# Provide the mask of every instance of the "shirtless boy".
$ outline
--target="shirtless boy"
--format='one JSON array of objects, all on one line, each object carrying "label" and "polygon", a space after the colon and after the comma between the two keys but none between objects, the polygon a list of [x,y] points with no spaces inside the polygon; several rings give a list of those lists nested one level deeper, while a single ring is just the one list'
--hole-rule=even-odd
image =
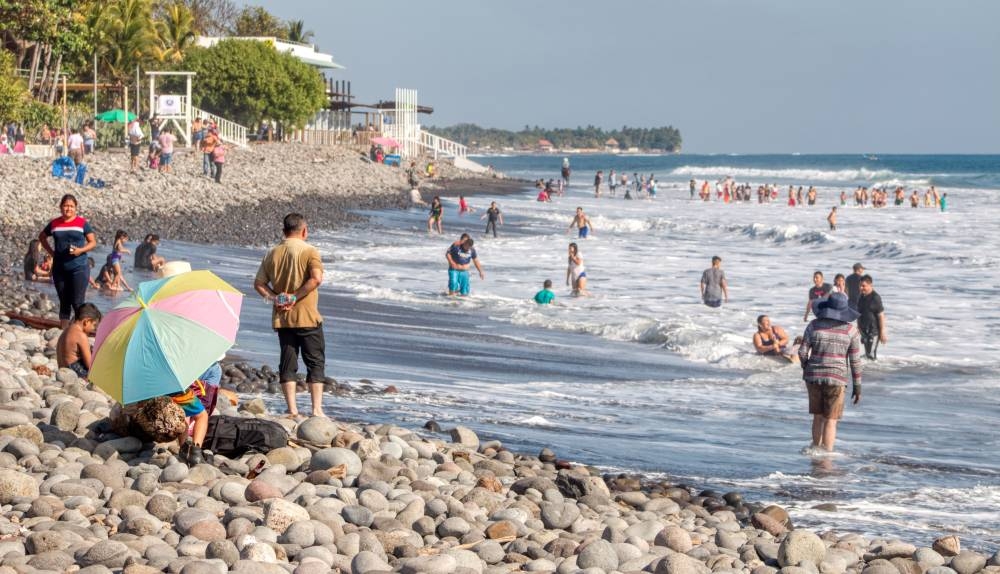
[{"label": "shirtless boy", "polygon": [[591,221],[589,219],[584,212],[582,207],[576,207],[576,213],[567,231],[567,232],[571,231],[574,227],[578,227],[578,237],[584,239],[588,237],[589,233],[593,228]]},{"label": "shirtless boy", "polygon": [[57,343],[57,363],[60,368],[68,368],[72,370],[81,378],[87,378],[92,365],[92,357],[89,337],[94,335],[102,317],[101,313],[94,304],[85,303],[76,309],[75,318],[63,332],[60,336]]}]

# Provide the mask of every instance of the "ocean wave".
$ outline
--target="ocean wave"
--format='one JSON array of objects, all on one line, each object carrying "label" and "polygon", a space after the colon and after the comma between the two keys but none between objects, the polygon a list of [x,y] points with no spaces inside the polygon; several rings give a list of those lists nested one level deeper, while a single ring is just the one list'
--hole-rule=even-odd
[{"label": "ocean wave", "polygon": [[793,240],[803,244],[820,244],[833,242],[834,238],[830,234],[820,231],[801,231],[797,225],[769,225],[758,223],[751,224],[735,226],[731,228],[753,238],[781,243]]},{"label": "ocean wave", "polygon": [[713,178],[722,178],[730,176],[738,180],[754,179],[767,181],[776,180],[846,182],[871,182],[877,180],[886,180],[902,176],[891,170],[871,170],[866,168],[834,170],[804,169],[769,169],[723,166],[694,166],[686,165],[673,169],[670,175],[681,176],[695,176]]}]

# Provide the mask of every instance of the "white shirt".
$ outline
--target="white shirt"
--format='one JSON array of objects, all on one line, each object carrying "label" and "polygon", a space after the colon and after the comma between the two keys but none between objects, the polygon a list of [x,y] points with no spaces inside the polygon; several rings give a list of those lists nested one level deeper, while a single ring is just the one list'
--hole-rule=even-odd
[{"label": "white shirt", "polygon": [[68,143],[68,150],[78,150],[83,148],[84,141],[82,136],[78,133],[74,133],[69,136]]}]

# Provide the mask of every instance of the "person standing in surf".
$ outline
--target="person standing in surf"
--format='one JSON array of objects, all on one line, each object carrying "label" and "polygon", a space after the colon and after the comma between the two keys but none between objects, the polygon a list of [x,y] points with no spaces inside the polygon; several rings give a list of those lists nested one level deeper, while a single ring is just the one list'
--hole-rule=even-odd
[{"label": "person standing in surf", "polygon": [[585,296],[589,295],[586,289],[587,277],[585,268],[582,257],[580,256],[577,244],[575,242],[569,244],[568,253],[568,262],[566,284],[572,286],[572,294],[575,296]]},{"label": "person standing in surf", "polygon": [[831,285],[824,282],[824,274],[820,271],[815,271],[813,277],[813,286],[809,288],[807,304],[805,309],[803,321],[808,321],[809,314],[813,301],[819,298],[826,298],[833,290]]},{"label": "person standing in surf", "polygon": [[432,233],[436,226],[438,234],[443,234],[443,207],[439,197],[435,196],[432,201],[429,211],[429,217],[427,222],[428,228],[428,233]]},{"label": "person standing in surf", "polygon": [[492,202],[486,212],[480,219],[487,219],[486,229],[485,230],[484,235],[488,235],[492,228],[493,237],[497,238],[497,224],[503,225],[502,213],[494,200]]},{"label": "person standing in surf", "polygon": [[576,213],[567,231],[568,234],[575,226],[578,230],[578,238],[585,239],[589,236],[589,232],[593,229],[592,223],[584,212],[582,207],[576,207]]},{"label": "person standing in surf", "polygon": [[479,273],[480,279],[484,280],[485,276],[474,247],[474,241],[469,237],[465,237],[460,243],[451,245],[446,254],[446,258],[449,264],[448,277],[448,296],[460,295],[465,296],[469,295],[471,289],[469,277],[469,266],[474,265]]},{"label": "person standing in surf", "polygon": [[599,169],[595,175],[594,184],[595,193],[595,197],[600,198],[600,191],[603,179],[603,171]]},{"label": "person standing in surf", "polygon": [[568,158],[563,158],[561,173],[562,179],[566,187],[568,187],[571,173],[570,162]]},{"label": "person standing in surf", "polygon": [[884,309],[881,297],[873,288],[873,280],[868,274],[860,278],[860,294],[857,305],[857,310],[860,314],[858,325],[861,335],[861,339],[864,344],[866,359],[877,360],[877,350],[879,343],[885,344],[887,340]]},{"label": "person standing in surf", "polygon": [[834,206],[828,215],[827,220],[829,225],[830,231],[835,231],[837,227],[837,208],[838,207]]},{"label": "person standing in surf", "polygon": [[808,393],[809,413],[813,415],[810,452],[833,452],[838,422],[842,417],[849,369],[852,383],[853,404],[858,404],[861,399],[862,366],[860,333],[851,322],[858,318],[858,312],[850,308],[847,297],[837,292],[827,297],[813,301],[812,311],[816,317],[806,328],[798,353],[803,370],[803,377]]},{"label": "person standing in surf", "polygon": [[710,307],[717,308],[721,306],[723,302],[728,302],[728,285],[725,277],[725,273],[721,268],[722,259],[718,256],[712,256],[712,266],[704,271],[700,283],[701,296],[704,304]]}]

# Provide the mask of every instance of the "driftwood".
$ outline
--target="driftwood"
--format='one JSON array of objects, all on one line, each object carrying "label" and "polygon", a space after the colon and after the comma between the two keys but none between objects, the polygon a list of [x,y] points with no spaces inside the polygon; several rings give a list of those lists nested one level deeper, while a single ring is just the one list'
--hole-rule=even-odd
[{"label": "driftwood", "polygon": [[[485,539],[475,541],[443,549],[448,550],[458,549],[465,550],[470,549],[487,540]],[[425,547],[418,550],[418,555],[424,556],[435,555],[439,554],[442,550],[441,548],[435,548]],[[492,540],[498,543],[507,543],[516,540],[516,536],[499,537]]]}]

